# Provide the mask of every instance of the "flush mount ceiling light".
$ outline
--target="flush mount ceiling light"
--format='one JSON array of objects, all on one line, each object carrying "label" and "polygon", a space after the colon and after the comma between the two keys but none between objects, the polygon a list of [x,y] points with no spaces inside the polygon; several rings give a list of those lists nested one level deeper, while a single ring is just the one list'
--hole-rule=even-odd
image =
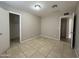
[{"label": "flush mount ceiling light", "polygon": [[36,10],[40,10],[41,7],[40,4],[37,4],[34,6]]},{"label": "flush mount ceiling light", "polygon": [[59,6],[55,4],[55,5],[52,6],[52,8],[55,8]]}]

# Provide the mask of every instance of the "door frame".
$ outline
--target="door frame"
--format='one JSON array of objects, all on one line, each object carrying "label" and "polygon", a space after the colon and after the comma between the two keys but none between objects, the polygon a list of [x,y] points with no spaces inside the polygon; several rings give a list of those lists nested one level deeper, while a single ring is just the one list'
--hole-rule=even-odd
[{"label": "door frame", "polygon": [[74,50],[75,46],[75,42],[76,30],[76,14],[74,14],[74,18],[73,22],[74,20],[73,24],[74,22],[73,29],[73,41],[72,44],[73,42],[72,47]]},{"label": "door frame", "polygon": [[[62,16],[60,17],[60,21],[59,25],[60,23],[59,30],[59,40],[62,38],[60,37],[61,35],[61,18],[68,18],[73,20],[72,29],[73,27],[74,21],[74,15],[76,14],[72,13],[71,15],[66,16]],[[70,45],[71,43],[71,48],[73,48],[72,44],[73,46],[73,34],[71,34],[71,41]],[[71,30],[73,33],[73,29]]]},{"label": "door frame", "polygon": [[73,34],[74,36],[74,19],[75,13],[72,13],[71,18],[73,20],[72,25],[73,23],[72,27],[73,29],[72,28],[72,33],[71,37],[72,35],[71,40],[71,47],[73,50],[75,46],[73,47],[74,42],[73,44],[74,40],[73,42],[74,39],[73,36],[74,38]]},{"label": "door frame", "polygon": [[69,15],[65,16],[61,16],[60,19],[59,25],[60,23],[59,28],[59,40],[61,40],[61,19],[64,18],[70,18],[72,16]]},{"label": "door frame", "polygon": [[[20,20],[19,23],[20,26],[19,27],[20,38],[20,42],[21,44],[22,37],[21,33],[22,35],[21,30],[21,14],[16,12],[10,11],[8,12],[14,14],[19,15],[20,18],[18,19]],[[10,19],[9,18],[9,20],[10,20]]]}]

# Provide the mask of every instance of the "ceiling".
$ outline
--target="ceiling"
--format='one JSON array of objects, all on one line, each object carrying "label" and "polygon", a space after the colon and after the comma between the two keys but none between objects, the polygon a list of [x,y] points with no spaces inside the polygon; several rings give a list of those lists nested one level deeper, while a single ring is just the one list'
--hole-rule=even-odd
[{"label": "ceiling", "polygon": [[[76,1],[72,2],[74,1],[2,1],[4,2],[0,2],[0,5],[4,6],[8,8],[10,7],[13,8],[17,8],[21,10],[23,10],[27,12],[31,13],[35,15],[43,17],[44,16],[50,14],[54,12],[63,12],[61,11],[66,12],[74,11],[75,7],[76,7],[77,3]],[[36,3],[39,3],[41,7],[41,8],[42,9],[38,10],[33,9],[33,8]],[[57,4],[59,6],[56,8],[52,8],[52,5],[54,5]]]}]

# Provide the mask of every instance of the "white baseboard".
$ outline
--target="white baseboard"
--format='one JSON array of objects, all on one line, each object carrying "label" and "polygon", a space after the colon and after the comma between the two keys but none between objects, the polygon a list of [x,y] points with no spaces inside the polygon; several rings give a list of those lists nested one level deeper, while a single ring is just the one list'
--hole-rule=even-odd
[{"label": "white baseboard", "polygon": [[40,38],[39,34],[38,36],[34,36],[29,38],[25,40],[20,41],[20,43],[22,43],[26,41],[27,41],[38,38],[39,36]]},{"label": "white baseboard", "polygon": [[25,40],[24,40],[19,43],[22,43],[26,41],[27,41],[38,38],[39,37],[44,37],[50,39],[59,40],[59,39],[48,36],[38,35],[39,36],[34,36]]},{"label": "white baseboard", "polygon": [[44,37],[50,39],[59,40],[61,40],[56,38],[49,36],[44,35],[46,36],[42,35],[41,35],[39,36]]},{"label": "white baseboard", "polygon": [[77,58],[79,58],[79,56],[77,50],[74,48]]}]

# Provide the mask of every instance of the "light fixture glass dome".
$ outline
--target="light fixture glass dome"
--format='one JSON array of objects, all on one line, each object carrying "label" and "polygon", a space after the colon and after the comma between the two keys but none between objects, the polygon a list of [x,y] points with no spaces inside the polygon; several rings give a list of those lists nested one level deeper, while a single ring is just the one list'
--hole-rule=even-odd
[{"label": "light fixture glass dome", "polygon": [[41,6],[38,4],[37,4],[34,6],[36,10],[40,10]]}]

